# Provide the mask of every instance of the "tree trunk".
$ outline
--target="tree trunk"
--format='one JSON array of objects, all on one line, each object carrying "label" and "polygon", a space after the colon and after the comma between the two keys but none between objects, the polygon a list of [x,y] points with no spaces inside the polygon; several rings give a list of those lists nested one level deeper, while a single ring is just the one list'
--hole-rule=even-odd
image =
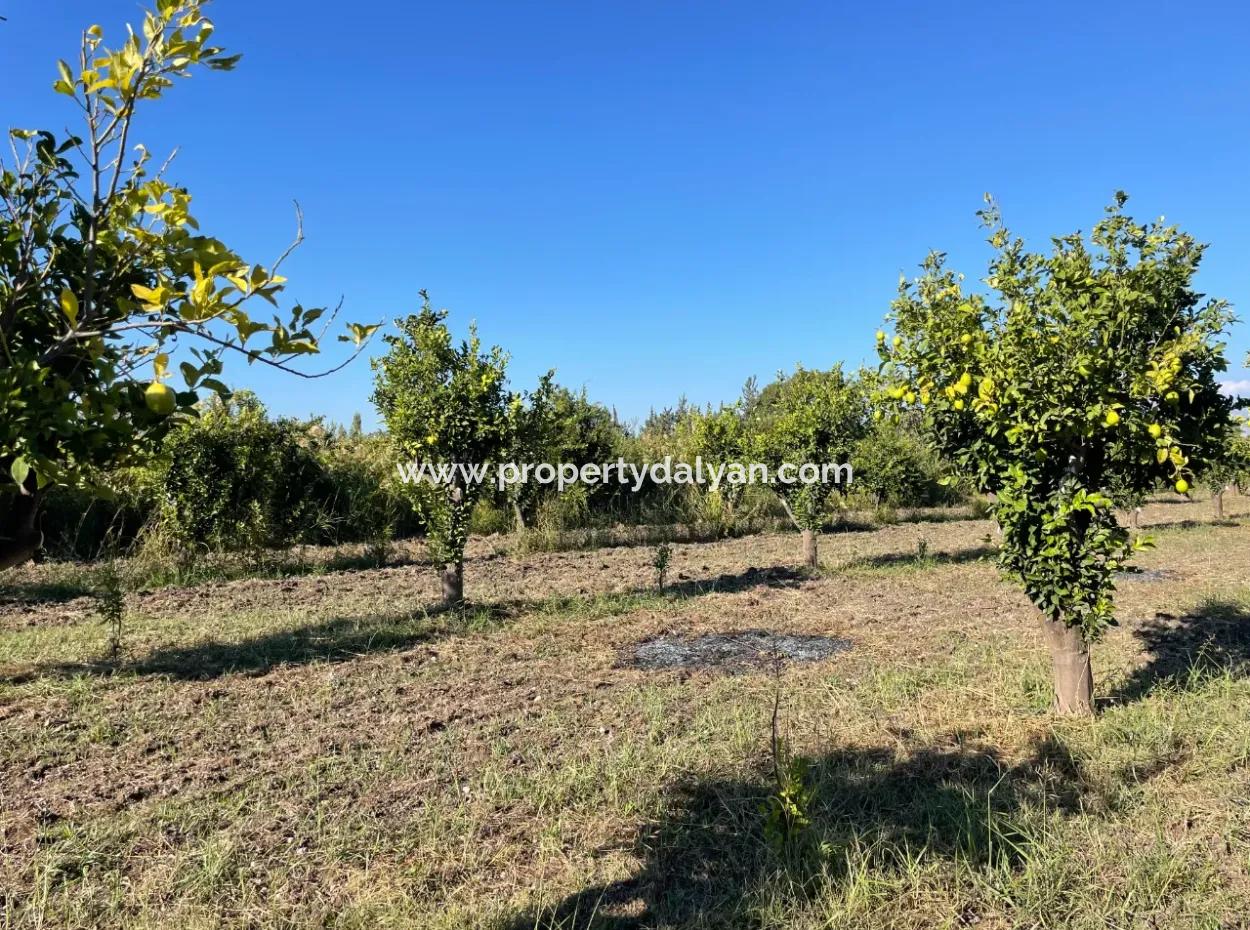
[{"label": "tree trunk", "polygon": [[811,529],[804,529],[802,532],[802,538],[804,562],[805,566],[813,569],[818,567],[817,540],[816,532]]},{"label": "tree trunk", "polygon": [[444,565],[441,572],[441,578],[443,601],[445,607],[453,609],[462,606],[464,601],[463,590],[463,561]]},{"label": "tree trunk", "polygon": [[1131,509],[1131,524],[1133,529],[1138,530],[1141,528],[1141,524],[1140,520],[1141,516],[1141,507],[1135,507]]},{"label": "tree trunk", "polygon": [[36,490],[27,493],[17,493],[6,499],[0,496],[0,571],[23,564],[32,558],[42,545],[42,534],[38,528],[39,504],[40,493]]},{"label": "tree trunk", "polygon": [[1214,493],[1213,500],[1215,519],[1218,521],[1224,521],[1224,489],[1220,489]]},{"label": "tree trunk", "polygon": [[526,529],[526,525],[523,512],[518,502],[513,500],[512,505],[515,521],[515,530],[522,531]]},{"label": "tree trunk", "polygon": [[1043,616],[1040,621],[1043,635],[1051,652],[1055,702],[1054,706],[1058,713],[1063,714],[1087,716],[1093,714],[1093,683],[1089,649],[1079,629],[1069,627],[1060,620],[1051,619]]}]

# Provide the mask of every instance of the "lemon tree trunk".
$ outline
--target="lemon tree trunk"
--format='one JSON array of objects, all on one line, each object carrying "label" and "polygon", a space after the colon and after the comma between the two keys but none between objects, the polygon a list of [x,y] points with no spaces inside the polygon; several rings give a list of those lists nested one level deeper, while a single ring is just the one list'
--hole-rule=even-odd
[{"label": "lemon tree trunk", "polygon": [[459,608],[464,602],[463,587],[463,561],[458,561],[444,566],[441,573],[442,594],[444,606],[450,608]]},{"label": "lemon tree trunk", "polygon": [[1055,705],[1055,709],[1062,714],[1087,716],[1093,714],[1093,683],[1089,647],[1079,629],[1068,626],[1061,621],[1043,616],[1040,621],[1043,634],[1051,654]]},{"label": "lemon tree trunk", "polygon": [[803,558],[805,566],[809,568],[816,568],[818,564],[817,538],[815,530],[805,528],[802,532]]},{"label": "lemon tree trunk", "polygon": [[39,494],[37,490],[26,493],[24,488],[22,493],[0,496],[0,571],[21,565],[33,557],[42,544],[42,536],[38,529],[39,507]]}]

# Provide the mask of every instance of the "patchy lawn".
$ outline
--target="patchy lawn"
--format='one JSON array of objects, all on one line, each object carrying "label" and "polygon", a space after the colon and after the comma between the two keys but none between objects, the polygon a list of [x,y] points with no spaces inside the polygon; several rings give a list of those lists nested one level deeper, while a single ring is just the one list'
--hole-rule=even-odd
[{"label": "patchy lawn", "polygon": [[[797,533],[675,546],[668,590],[656,593],[647,547],[511,556],[496,541],[475,541],[465,580],[473,607],[464,617],[433,612],[438,579],[422,564],[156,589],[130,598],[123,660],[104,662],[107,634],[71,570],[47,565],[10,574],[0,592],[0,892],[6,927],[608,927],[1240,927],[1250,905],[1250,500],[1230,498],[1227,524],[1211,525],[1209,503],[1153,503],[1143,517],[1160,545],[1140,560],[1147,573],[1120,584],[1120,625],[1094,653],[1102,711],[1092,723],[1049,716],[1048,666],[1027,600],[996,575],[991,523],[971,520],[905,524],[822,537],[820,573],[800,573]],[[851,644],[818,661],[646,670],[633,665],[633,648],[651,639],[751,631],[834,638]],[[807,761],[810,826],[786,846],[767,840],[762,806],[772,790],[771,721],[776,694],[788,751]]]}]

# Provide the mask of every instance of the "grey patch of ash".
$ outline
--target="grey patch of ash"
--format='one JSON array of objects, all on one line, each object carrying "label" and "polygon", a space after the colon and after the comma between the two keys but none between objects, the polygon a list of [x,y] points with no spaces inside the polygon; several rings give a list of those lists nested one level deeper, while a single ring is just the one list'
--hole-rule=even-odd
[{"label": "grey patch of ash", "polygon": [[1144,569],[1135,571],[1122,571],[1114,573],[1117,581],[1156,583],[1174,579],[1179,577],[1179,572],[1167,569]]},{"label": "grey patch of ash", "polygon": [[763,666],[775,660],[798,662],[819,661],[851,648],[851,643],[844,639],[813,635],[774,634],[763,630],[749,630],[732,633],[711,634],[694,637],[661,636],[640,643],[633,649],[633,664],[644,669]]}]

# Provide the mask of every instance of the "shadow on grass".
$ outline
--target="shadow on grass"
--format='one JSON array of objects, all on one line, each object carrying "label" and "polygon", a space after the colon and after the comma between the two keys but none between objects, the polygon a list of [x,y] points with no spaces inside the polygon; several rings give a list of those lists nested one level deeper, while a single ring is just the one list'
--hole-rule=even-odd
[{"label": "shadow on grass", "polygon": [[0,684],[17,685],[40,679],[69,678],[86,675],[104,676],[129,673],[161,675],[182,680],[205,680],[229,674],[261,675],[279,666],[342,661],[373,653],[407,648],[446,634],[448,624],[439,624],[435,617],[418,616],[414,617],[341,617],[228,642],[205,641],[184,646],[162,648],[134,660],[47,664],[0,677]]},{"label": "shadow on grass", "polygon": [[718,592],[738,592],[761,586],[794,586],[809,576],[795,569],[779,566],[765,569],[752,567],[739,574],[728,574],[704,581],[683,581],[667,586],[663,592],[653,589],[588,596],[563,596],[537,600],[517,600],[465,605],[464,609],[449,609],[442,603],[414,613],[334,618],[294,628],[284,628],[234,641],[210,641],[159,649],[130,662],[86,662],[43,665],[14,674],[0,675],[0,684],[23,684],[37,679],[128,673],[160,675],[186,680],[204,680],[231,674],[262,675],[277,667],[349,660],[370,654],[401,650],[450,636],[493,629],[528,614],[597,618],[617,615],[642,607],[665,604]]},{"label": "shadow on grass", "polygon": [[0,582],[0,607],[10,604],[21,605],[39,603],[56,604],[68,602],[91,594],[95,589],[92,578],[85,573],[61,579],[4,584]]},{"label": "shadow on grass", "polygon": [[1197,519],[1189,518],[1178,520],[1167,520],[1144,522],[1141,527],[1141,531],[1163,530],[1184,531],[1200,529],[1221,528],[1231,528],[1243,525],[1241,520],[1235,516],[1222,519]]},{"label": "shadow on grass", "polygon": [[1141,698],[1159,688],[1183,686],[1196,675],[1206,673],[1229,673],[1239,676],[1250,675],[1250,609],[1245,604],[1219,600],[1211,600],[1202,604],[1198,610],[1180,617],[1160,612],[1133,633],[1142,643],[1150,657],[1147,663],[1133,672],[1112,697],[1119,702],[1130,702]]},{"label": "shadow on grass", "polygon": [[685,599],[715,593],[735,593],[758,587],[783,588],[793,588],[815,576],[809,572],[789,566],[775,566],[767,568],[750,567],[739,573],[727,573],[708,580],[682,580],[666,585],[663,594],[674,599]]},{"label": "shadow on grass", "polygon": [[[1008,765],[992,749],[923,749],[900,759],[894,746],[842,751],[811,761],[807,784],[814,790],[809,827],[786,849],[766,839],[764,807],[771,788],[766,775],[754,780],[705,780],[680,785],[668,801],[669,814],[637,835],[633,849],[641,865],[630,878],[581,890],[550,907],[519,914],[497,925],[502,930],[633,930],[652,928],[751,926],[756,895],[775,901],[780,895],[799,897],[850,885],[860,867],[877,876],[899,875],[918,858],[955,860],[975,867],[1020,868],[1029,857],[1045,825],[1040,810],[1073,813],[1090,804],[1090,789],[1075,758],[1053,737],[1039,744],[1027,761]],[[963,914],[959,925],[974,922],[975,914]]]},{"label": "shadow on grass", "polygon": [[984,545],[959,549],[951,552],[936,552],[922,554],[918,552],[898,552],[852,558],[836,566],[837,570],[850,569],[899,569],[912,568],[921,569],[944,565],[956,565],[979,561],[995,556],[999,550],[996,546]]}]

